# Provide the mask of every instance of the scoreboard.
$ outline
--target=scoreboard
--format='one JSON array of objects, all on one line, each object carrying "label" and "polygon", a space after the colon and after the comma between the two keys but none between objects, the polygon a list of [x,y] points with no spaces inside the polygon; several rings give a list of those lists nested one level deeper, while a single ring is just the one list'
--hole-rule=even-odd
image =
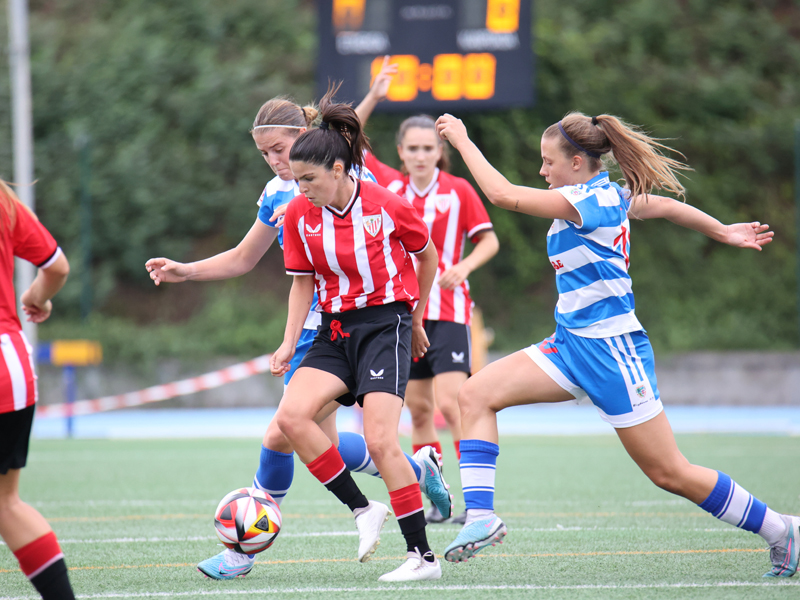
[{"label": "scoreboard", "polygon": [[319,0],[319,55],[317,81],[320,96],[325,92],[329,80],[343,82],[336,99],[358,103],[366,94],[386,54],[399,66],[389,90],[387,101],[380,103],[375,111],[440,113],[445,111],[507,108],[514,106],[530,106],[533,102],[533,57],[531,45],[531,0]]}]

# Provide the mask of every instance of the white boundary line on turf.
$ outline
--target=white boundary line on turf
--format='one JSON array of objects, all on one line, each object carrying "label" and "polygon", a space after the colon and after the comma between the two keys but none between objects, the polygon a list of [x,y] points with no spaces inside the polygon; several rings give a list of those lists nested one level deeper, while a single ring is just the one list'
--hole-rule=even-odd
[{"label": "white boundary line on turf", "polygon": [[[239,590],[217,590],[211,591],[199,590],[183,592],[149,592],[135,593],[114,592],[103,594],[77,595],[76,598],[88,600],[118,598],[177,598],[194,596],[255,595],[345,593],[400,591],[499,591],[506,590],[535,591],[630,590],[667,589],[704,589],[751,588],[800,587],[800,582],[777,581],[769,582],[734,582],[702,583],[678,583],[611,585],[516,585],[445,585],[441,586],[420,584],[414,585],[370,587],[340,587],[274,588]],[[40,596],[19,596],[17,597],[0,597],[0,600],[37,600]]]}]

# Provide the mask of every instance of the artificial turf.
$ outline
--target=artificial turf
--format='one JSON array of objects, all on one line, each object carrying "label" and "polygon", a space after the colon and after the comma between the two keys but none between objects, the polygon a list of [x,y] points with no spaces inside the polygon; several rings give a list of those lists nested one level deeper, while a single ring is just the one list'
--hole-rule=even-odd
[{"label": "artificial turf", "polygon": [[[800,598],[800,576],[785,581],[761,579],[770,562],[761,538],[721,523],[692,504],[657,489],[637,470],[614,435],[602,436],[504,437],[498,462],[496,511],[510,528],[505,542],[465,564],[444,563],[442,580],[412,584],[380,584],[377,577],[401,564],[406,551],[395,520],[389,520],[376,556],[364,565],[355,560],[357,539],[352,517],[297,461],[294,484],[283,505],[284,527],[274,546],[258,556],[256,568],[247,577],[225,582],[206,579],[194,569],[197,562],[220,551],[212,525],[214,507],[226,492],[251,483],[258,456],[258,440],[79,440],[33,441],[28,466],[23,472],[20,493],[49,519],[62,544],[77,596],[99,598],[373,598],[376,594],[392,598],[608,598]],[[799,437],[765,436],[683,435],[677,439],[688,460],[724,471],[778,512],[800,513],[800,480],[796,477]],[[0,546],[0,598],[36,598],[7,547]],[[459,530],[455,524],[428,526],[430,545],[440,555]],[[458,500],[457,511],[463,510],[453,446],[444,439],[446,473]],[[381,480],[356,474],[356,481],[370,498],[388,503],[388,495]]]}]

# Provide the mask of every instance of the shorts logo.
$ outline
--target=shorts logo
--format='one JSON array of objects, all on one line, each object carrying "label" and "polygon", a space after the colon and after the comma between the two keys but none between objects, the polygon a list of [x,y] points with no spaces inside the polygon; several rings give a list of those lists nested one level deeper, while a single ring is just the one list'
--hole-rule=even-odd
[{"label": "shorts logo", "polygon": [[374,380],[379,379],[383,379],[384,369],[381,369],[381,370],[377,372],[371,369],[370,370],[371,378],[369,379]]},{"label": "shorts logo", "polygon": [[644,398],[646,396],[647,390],[645,385],[641,385],[636,388],[636,393],[640,398]]},{"label": "shorts logo", "polygon": [[373,237],[375,237],[381,228],[382,219],[381,215],[364,215],[363,218],[364,229]]},{"label": "shorts logo", "polygon": [[321,227],[321,223],[315,227],[313,228],[308,224],[305,225],[306,229],[307,232],[311,234],[315,234],[319,232]]},{"label": "shorts logo", "polygon": [[453,352],[451,352],[451,355],[453,363],[457,363],[462,364],[464,363],[464,353],[463,351],[459,353]]}]

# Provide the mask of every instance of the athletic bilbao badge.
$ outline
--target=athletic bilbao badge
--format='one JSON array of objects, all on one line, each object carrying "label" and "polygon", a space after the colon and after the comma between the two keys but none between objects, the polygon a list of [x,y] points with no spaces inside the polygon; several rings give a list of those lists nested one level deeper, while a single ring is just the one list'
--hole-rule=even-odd
[{"label": "athletic bilbao badge", "polygon": [[451,202],[451,198],[449,194],[445,195],[437,194],[434,199],[435,205],[438,212],[443,213],[447,212],[449,210]]},{"label": "athletic bilbao badge", "polygon": [[382,218],[381,215],[366,215],[362,217],[365,230],[374,238],[381,229]]}]

